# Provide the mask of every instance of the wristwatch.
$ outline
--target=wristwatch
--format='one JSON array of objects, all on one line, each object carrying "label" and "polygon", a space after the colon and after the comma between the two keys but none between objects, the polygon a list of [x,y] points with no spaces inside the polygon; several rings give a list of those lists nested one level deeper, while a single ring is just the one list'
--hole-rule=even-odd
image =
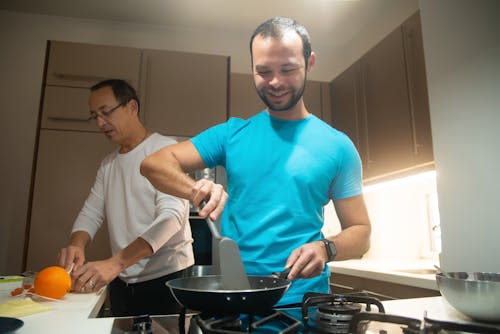
[{"label": "wristwatch", "polygon": [[334,242],[325,238],[321,239],[321,240],[324,244],[328,259],[327,262],[333,261],[337,253],[335,244],[334,243]]}]

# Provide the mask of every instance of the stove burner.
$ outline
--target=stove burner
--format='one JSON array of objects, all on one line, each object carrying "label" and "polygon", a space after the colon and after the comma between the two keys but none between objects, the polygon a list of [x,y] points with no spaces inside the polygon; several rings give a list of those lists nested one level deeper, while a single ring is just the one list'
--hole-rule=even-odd
[{"label": "stove burner", "polygon": [[[353,294],[347,295],[311,293],[306,293],[303,298],[302,309],[303,322],[306,329],[314,332],[325,333],[331,333],[340,334],[349,333],[350,322],[354,315],[360,313],[364,303],[365,310],[370,311],[373,305],[377,306],[378,312],[384,312],[383,305],[376,299],[368,297],[366,294]],[[309,316],[309,312],[313,307],[318,309]]]},{"label": "stove burner", "polygon": [[196,322],[201,329],[203,333],[208,334],[223,333],[227,334],[254,333],[274,333],[285,334],[298,332],[300,328],[300,321],[282,312],[277,311],[273,311],[269,315],[261,317],[262,316],[257,317],[252,315],[236,315],[220,317],[200,314],[195,317]]}]

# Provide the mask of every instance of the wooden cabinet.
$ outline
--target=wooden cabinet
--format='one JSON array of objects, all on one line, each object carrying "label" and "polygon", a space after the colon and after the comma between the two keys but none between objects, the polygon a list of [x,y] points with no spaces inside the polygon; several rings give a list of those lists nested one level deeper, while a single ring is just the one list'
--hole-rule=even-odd
[{"label": "wooden cabinet", "polygon": [[141,49],[131,48],[67,42],[51,41],[50,44],[46,78],[46,84],[50,85],[89,88],[94,84],[105,79],[116,78],[124,79],[137,89],[139,85],[141,54]]},{"label": "wooden cabinet", "polygon": [[418,12],[400,27],[391,33],[369,51],[358,61],[331,82],[332,125],[349,135],[359,150],[363,163],[365,180],[389,175],[401,171],[405,171],[433,163],[432,145],[423,53]]},{"label": "wooden cabinet", "polygon": [[440,292],[437,290],[428,289],[406,285],[382,281],[362,277],[333,273],[330,279],[330,288],[332,293],[345,294],[347,293],[362,292],[366,293],[372,297],[382,300],[417,298],[439,296]]},{"label": "wooden cabinet", "polygon": [[[114,146],[101,134],[85,132],[47,130],[41,130],[40,133],[35,180],[33,190],[33,199],[30,217],[30,231],[26,262],[26,270],[39,270],[47,266],[56,264],[58,251],[68,243],[72,226],[94,182],[99,164],[106,154],[111,151]],[[102,227],[86,252],[87,260],[103,259],[110,255],[109,241],[106,226]]]},{"label": "wooden cabinet", "polygon": [[[230,80],[230,99],[229,116],[242,118],[246,119],[258,113],[266,108],[264,104],[259,97],[256,91],[252,75],[248,74],[231,73]],[[320,118],[325,114],[329,114],[329,109],[328,83],[316,81],[308,80],[304,94],[304,101],[307,108],[310,112]]]},{"label": "wooden cabinet", "polygon": [[414,162],[417,164],[422,164],[433,161],[433,152],[429,104],[424,54],[422,34],[419,12],[417,12],[404,22],[402,26],[405,55],[409,94],[410,109],[412,120]]},{"label": "wooden cabinet", "polygon": [[144,114],[144,123],[148,129],[164,134],[180,136],[193,136],[213,125],[226,121],[228,105],[229,58],[224,56],[207,55],[155,50],[145,50],[143,56],[142,71],[143,75],[142,90],[142,110]]},{"label": "wooden cabinet", "polygon": [[94,120],[89,120],[88,102],[89,88],[100,81],[112,78],[120,78],[126,80],[135,88],[139,88],[140,69],[142,53],[141,49],[55,41],[49,41],[48,46],[48,55],[42,111],[41,128],[48,129],[55,129],[99,132]]},{"label": "wooden cabinet", "polygon": [[42,129],[50,129],[71,130],[84,131],[99,132],[95,120],[89,119],[89,115],[88,101],[90,90],[76,87],[52,86],[45,86],[43,100],[41,126]]},{"label": "wooden cabinet", "polygon": [[352,65],[331,82],[330,88],[331,104],[331,123],[333,127],[346,133],[352,140],[361,156],[363,167],[365,174],[367,170],[366,165],[366,123],[364,119],[364,106],[361,76],[361,65],[359,61]]}]

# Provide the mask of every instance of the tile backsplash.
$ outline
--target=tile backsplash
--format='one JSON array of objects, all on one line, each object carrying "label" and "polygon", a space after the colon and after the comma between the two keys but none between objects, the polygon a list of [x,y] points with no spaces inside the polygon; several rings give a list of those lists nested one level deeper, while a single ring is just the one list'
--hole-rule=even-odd
[{"label": "tile backsplash", "polygon": [[[440,248],[439,214],[436,191],[436,173],[432,171],[396,180],[371,185],[364,188],[365,201],[372,224],[371,248],[365,255],[363,259],[382,260],[406,260],[437,259]],[[325,225],[323,229],[325,234],[337,234],[340,230],[340,225],[335,213],[332,203],[325,207]]]}]

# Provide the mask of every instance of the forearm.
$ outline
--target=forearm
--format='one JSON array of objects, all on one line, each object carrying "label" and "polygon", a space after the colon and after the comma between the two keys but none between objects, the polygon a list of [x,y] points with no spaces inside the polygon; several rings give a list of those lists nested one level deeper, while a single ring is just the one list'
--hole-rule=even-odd
[{"label": "forearm", "polygon": [[140,260],[144,258],[153,254],[153,250],[147,241],[139,237],[121,251],[117,253],[110,258],[110,261],[113,262],[118,271],[119,272],[136,263]]},{"label": "forearm", "polygon": [[371,229],[370,225],[355,225],[349,227],[345,229],[340,233],[337,236],[328,238],[334,241],[337,252],[337,254],[334,260],[338,261],[359,258],[363,256],[368,250],[370,245],[370,239]]},{"label": "forearm", "polygon": [[185,173],[171,152],[167,150],[161,150],[145,158],[141,164],[140,171],[142,175],[148,179],[155,188],[164,193],[191,200],[193,195],[193,188],[196,182]]}]

